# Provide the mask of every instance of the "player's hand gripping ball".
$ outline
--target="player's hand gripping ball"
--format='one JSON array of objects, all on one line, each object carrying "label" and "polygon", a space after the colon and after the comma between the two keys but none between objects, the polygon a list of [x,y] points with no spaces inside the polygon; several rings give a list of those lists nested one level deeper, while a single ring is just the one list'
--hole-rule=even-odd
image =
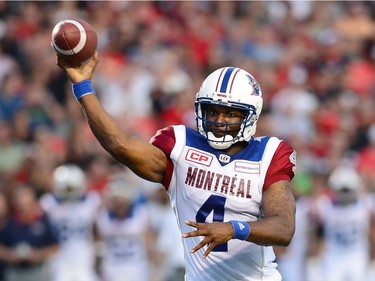
[{"label": "player's hand gripping ball", "polygon": [[66,58],[68,62],[75,63],[82,63],[86,61],[91,58],[94,54],[97,47],[97,34],[94,28],[90,24],[85,21],[81,19],[67,19],[59,22],[54,26],[52,33],[52,39],[51,44],[55,51]]}]

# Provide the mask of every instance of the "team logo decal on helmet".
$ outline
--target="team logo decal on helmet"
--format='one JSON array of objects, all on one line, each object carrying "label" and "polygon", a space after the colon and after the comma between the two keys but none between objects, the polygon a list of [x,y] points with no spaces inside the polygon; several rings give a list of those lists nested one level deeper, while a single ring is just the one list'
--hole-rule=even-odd
[{"label": "team logo decal on helmet", "polygon": [[[233,67],[225,67],[217,70],[210,74],[204,81],[201,86],[199,91],[196,96],[195,109],[197,128],[200,134],[207,139],[210,146],[216,149],[227,149],[233,144],[239,141],[249,141],[256,131],[256,124],[262,109],[263,101],[261,87],[251,74],[242,69]],[[246,115],[243,121],[239,123],[241,124],[238,134],[234,137],[225,133],[223,137],[215,137],[213,133],[208,130],[208,124],[214,124],[218,122],[208,121],[203,107],[210,104],[230,107],[243,111]],[[228,128],[229,125],[233,125],[238,123],[226,123],[224,125]]]},{"label": "team logo decal on helmet", "polygon": [[254,78],[254,77],[249,74],[245,76],[247,76],[248,77],[250,85],[254,88],[254,91],[250,94],[253,95],[260,95],[261,93],[260,86]]}]

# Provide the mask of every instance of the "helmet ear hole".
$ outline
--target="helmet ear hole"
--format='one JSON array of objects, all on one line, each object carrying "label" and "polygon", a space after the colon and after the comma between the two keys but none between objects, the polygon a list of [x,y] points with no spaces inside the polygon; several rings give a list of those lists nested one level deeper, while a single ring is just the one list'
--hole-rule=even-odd
[{"label": "helmet ear hole", "polygon": [[257,115],[256,114],[252,114],[250,118],[249,119],[250,123],[253,123],[257,121]]}]

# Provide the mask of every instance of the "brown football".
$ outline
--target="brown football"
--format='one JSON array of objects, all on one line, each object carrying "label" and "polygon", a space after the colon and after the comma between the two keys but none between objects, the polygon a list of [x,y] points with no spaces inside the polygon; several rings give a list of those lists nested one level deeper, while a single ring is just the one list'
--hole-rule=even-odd
[{"label": "brown football", "polygon": [[51,44],[55,51],[61,55],[67,57],[69,61],[74,62],[85,62],[93,56],[95,51],[97,47],[97,34],[95,30],[89,23],[84,20],[80,19],[67,19],[59,22],[55,25],[52,31],[52,39]]}]

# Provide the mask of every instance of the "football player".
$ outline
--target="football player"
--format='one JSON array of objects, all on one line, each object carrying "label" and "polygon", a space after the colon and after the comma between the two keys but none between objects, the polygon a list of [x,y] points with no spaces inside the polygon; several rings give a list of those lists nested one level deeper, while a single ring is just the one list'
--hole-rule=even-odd
[{"label": "football player", "polygon": [[354,168],[346,166],[339,166],[332,171],[328,179],[328,184],[332,192],[332,196],[323,196],[318,201],[317,205],[318,217],[323,230],[321,257],[322,255],[322,275],[326,281],[339,281],[343,280],[352,281],[363,281],[368,280],[368,269],[370,258],[370,233],[372,217],[371,201],[364,191],[361,177]]},{"label": "football player", "polygon": [[103,147],[116,159],[144,179],[155,182],[162,183],[169,195],[182,234],[185,256],[187,281],[212,280],[282,280],[277,268],[272,245],[288,245],[293,237],[295,226],[295,201],[290,187],[296,164],[296,152],[286,142],[275,137],[266,136],[254,138],[257,122],[261,113],[263,101],[261,88],[252,75],[245,70],[235,67],[224,67],[213,72],[206,78],[196,96],[195,106],[197,125],[197,131],[180,124],[159,130],[149,143],[132,136],[121,128],[103,108],[95,93],[91,80],[95,69],[100,59],[97,52],[89,62],[81,65],[70,65],[57,54],[57,65],[66,72],[72,83],[73,94],[80,104],[92,131]]},{"label": "football player", "polygon": [[151,224],[149,216],[149,211],[145,203],[139,203],[136,188],[124,175],[118,174],[114,174],[110,178],[106,187],[105,196],[105,203],[99,214],[97,221],[98,231],[99,237],[102,242],[102,252],[99,258],[100,270],[102,278],[107,281],[114,281],[118,280],[131,281],[146,281],[151,280],[150,277],[154,248],[154,233],[151,228]]},{"label": "football player", "polygon": [[95,260],[95,222],[101,203],[101,197],[95,192],[87,191],[85,172],[78,165],[66,164],[58,167],[54,171],[52,177],[52,192],[44,194],[40,199],[41,205],[48,215],[50,219],[60,243],[60,249],[52,260],[51,265],[52,281],[92,281],[97,280],[94,264]]}]

